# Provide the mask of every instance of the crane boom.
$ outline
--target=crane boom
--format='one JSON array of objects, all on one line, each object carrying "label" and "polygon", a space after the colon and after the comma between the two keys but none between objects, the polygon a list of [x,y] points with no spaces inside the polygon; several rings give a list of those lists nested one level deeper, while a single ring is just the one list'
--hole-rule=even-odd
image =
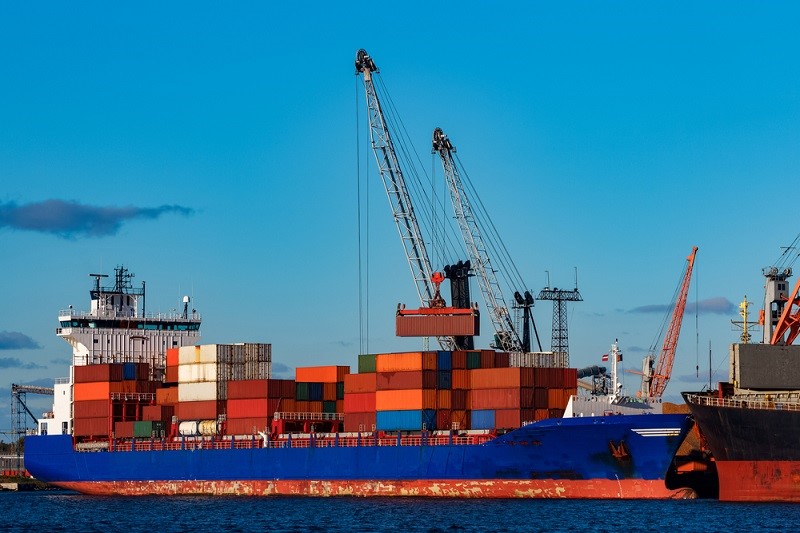
[{"label": "crane boom", "polygon": [[695,245],[687,259],[687,267],[680,286],[676,302],[657,362],[655,370],[651,377],[649,387],[649,398],[661,398],[670,379],[674,361],[675,353],[680,333],[683,315],[685,310],[687,297],[695,259],[698,249]]},{"label": "crane boom", "polygon": [[433,150],[440,155],[456,218],[466,247],[471,260],[473,269],[477,272],[480,287],[502,350],[509,351],[522,351],[522,343],[517,332],[490,260],[481,232],[474,215],[467,195],[452,156],[455,148],[440,127],[433,131]]},{"label": "crane boom", "polygon": [[[435,293],[431,280],[433,272],[422,235],[398,160],[395,149],[373,81],[373,73],[380,72],[373,60],[364,49],[359,49],[355,63],[356,75],[363,74],[370,129],[371,144],[397,227],[420,301],[423,306],[430,306]],[[438,342],[446,349],[453,349],[455,343],[452,338],[440,337]]]}]

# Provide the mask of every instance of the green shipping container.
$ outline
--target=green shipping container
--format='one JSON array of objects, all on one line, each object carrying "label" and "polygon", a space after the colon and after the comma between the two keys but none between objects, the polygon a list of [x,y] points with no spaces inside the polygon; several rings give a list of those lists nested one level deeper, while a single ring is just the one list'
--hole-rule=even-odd
[{"label": "green shipping container", "polygon": [[296,392],[295,399],[299,401],[309,401],[309,383],[303,382],[296,382]]},{"label": "green shipping container", "polygon": [[133,428],[133,436],[136,438],[147,438],[154,437],[159,438],[163,436],[164,427],[164,423],[160,421],[135,421]]},{"label": "green shipping container", "polygon": [[363,354],[358,356],[358,373],[375,373],[376,371],[377,354]]},{"label": "green shipping container", "polygon": [[467,357],[467,369],[477,369],[481,368],[481,351],[470,351],[466,353]]},{"label": "green shipping container", "polygon": [[336,402],[334,401],[323,401],[323,413],[336,413]]},{"label": "green shipping container", "polygon": [[344,398],[344,382],[337,382],[336,391],[336,399],[339,400],[343,400]]}]

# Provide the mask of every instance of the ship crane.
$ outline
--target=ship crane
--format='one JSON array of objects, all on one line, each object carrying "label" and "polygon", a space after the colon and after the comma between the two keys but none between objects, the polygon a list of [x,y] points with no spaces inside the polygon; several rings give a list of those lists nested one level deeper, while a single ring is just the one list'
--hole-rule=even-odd
[{"label": "ship crane", "polygon": [[[373,82],[373,74],[380,72],[373,60],[364,49],[359,49],[355,63],[356,75],[363,74],[364,85],[368,112],[371,145],[402,243],[420,301],[423,307],[433,307],[435,291],[432,281],[433,271],[408,189],[400,166],[392,137]],[[443,349],[451,350],[456,348],[455,339],[450,336],[438,336],[438,341]]]},{"label": "ship crane", "polygon": [[662,397],[670,379],[674,361],[675,353],[678,341],[696,254],[698,249],[695,245],[687,259],[686,269],[676,293],[675,303],[667,330],[663,340],[662,349],[656,361],[651,353],[645,357],[643,366],[642,387],[641,393],[649,398],[658,399]]},{"label": "ship crane", "polygon": [[489,250],[458,171],[452,153],[457,151],[441,128],[436,128],[433,133],[432,148],[440,155],[446,180],[449,188],[453,209],[474,270],[477,274],[477,278],[495,330],[497,347],[509,352],[530,352],[529,319],[532,323],[530,309],[534,300],[527,290],[522,294],[517,290],[514,295],[516,305],[524,311],[524,332],[521,338],[510,315],[509,307],[505,299],[489,255]]}]

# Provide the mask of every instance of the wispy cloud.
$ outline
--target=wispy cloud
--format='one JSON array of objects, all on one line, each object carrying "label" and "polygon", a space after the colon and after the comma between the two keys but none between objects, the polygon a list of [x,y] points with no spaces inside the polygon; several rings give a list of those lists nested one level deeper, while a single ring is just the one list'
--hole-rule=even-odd
[{"label": "wispy cloud", "polygon": [[637,346],[630,346],[625,349],[626,352],[633,353],[644,353],[648,351],[646,348],[644,348]]},{"label": "wispy cloud", "polygon": [[18,368],[21,369],[42,369],[47,367],[45,367],[32,362],[23,362],[17,358],[0,358],[0,369]]},{"label": "wispy cloud", "polygon": [[79,237],[102,237],[116,234],[124,222],[134,219],[154,219],[164,214],[175,213],[187,216],[195,213],[193,209],[177,205],[164,205],[153,208],[144,208],[132,206],[120,207],[107,207],[83,205],[77,202],[52,199],[41,202],[19,205],[14,202],[0,203],[0,228],[7,227],[12,229],[33,231],[52,234],[65,239],[73,239]]},{"label": "wispy cloud", "polygon": [[282,363],[278,363],[272,362],[272,375],[277,378],[293,378],[293,369]]},{"label": "wispy cloud", "polygon": [[[694,314],[696,310],[700,314],[713,314],[730,315],[735,313],[736,306],[726,298],[722,297],[717,297],[699,301],[687,303],[684,314]],[[667,304],[654,304],[634,308],[628,311],[631,313],[665,313],[673,308]]]},{"label": "wispy cloud", "polygon": [[2,331],[0,334],[0,350],[25,349],[40,349],[41,347],[38,343],[28,336],[22,333],[16,332]]}]

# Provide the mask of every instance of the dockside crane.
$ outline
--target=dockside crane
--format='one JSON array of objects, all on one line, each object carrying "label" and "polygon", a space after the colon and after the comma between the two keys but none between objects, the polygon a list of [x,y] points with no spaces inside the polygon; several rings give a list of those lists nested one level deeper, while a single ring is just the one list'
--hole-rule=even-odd
[{"label": "dockside crane", "polygon": [[37,418],[28,407],[26,401],[27,393],[53,396],[54,392],[54,388],[37,386],[12,384],[11,388],[12,402],[12,421],[13,425],[14,442],[16,453],[17,470],[22,470],[22,450],[20,444],[21,439],[27,434],[27,418],[26,413],[32,419],[34,424],[38,424]]},{"label": "dockside crane", "polygon": [[686,259],[687,263],[684,274],[676,292],[670,322],[664,337],[662,347],[659,355],[656,359],[651,352],[645,357],[643,365],[642,388],[641,394],[649,398],[658,399],[662,397],[671,376],[677,346],[683,317],[696,254],[699,248],[695,246],[690,254]]},{"label": "dockside crane", "polygon": [[[482,230],[466,191],[453,156],[456,149],[441,128],[436,128],[433,133],[432,145],[433,151],[439,154],[450,193],[452,205],[473,270],[476,274],[495,331],[497,347],[507,352],[530,352],[530,341],[529,324],[533,323],[530,309],[533,305],[534,299],[528,291],[514,293],[515,302],[519,308],[523,309],[524,323],[524,331],[521,339],[514,323],[497,276],[497,270],[493,267],[488,248]],[[499,248],[505,250],[501,242]],[[493,246],[496,251],[499,246]],[[536,333],[537,345],[539,341]]]},{"label": "dockside crane", "polygon": [[[437,292],[432,280],[434,274],[405,180],[400,166],[392,137],[373,82],[373,74],[380,72],[374,61],[363,48],[357,52],[355,63],[356,75],[362,74],[364,83],[369,122],[371,145],[402,243],[420,301],[424,307],[432,307]],[[454,349],[456,345],[453,337],[436,337],[443,349]]]}]

